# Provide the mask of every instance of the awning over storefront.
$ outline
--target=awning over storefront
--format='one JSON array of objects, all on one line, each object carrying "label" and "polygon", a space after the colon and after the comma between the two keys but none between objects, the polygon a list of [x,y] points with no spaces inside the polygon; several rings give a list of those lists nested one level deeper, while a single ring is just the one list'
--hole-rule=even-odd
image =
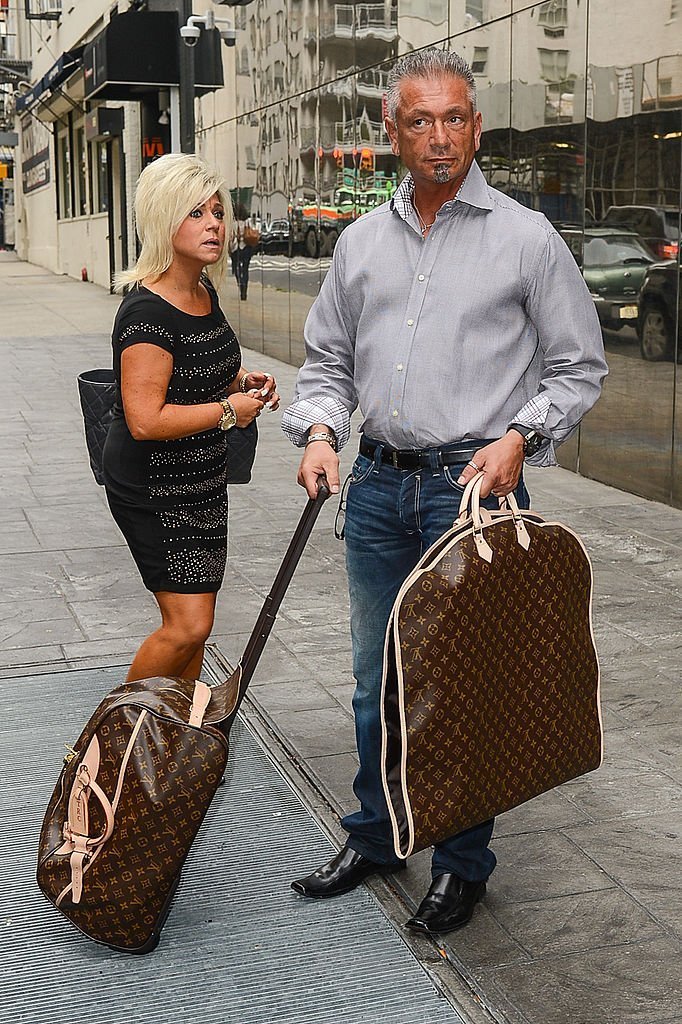
[{"label": "awning over storefront", "polygon": [[80,46],[64,52],[50,69],[30,90],[16,98],[16,109],[19,114],[28,110],[40,100],[53,92],[75,72],[81,66],[82,62],[84,47]]},{"label": "awning over storefront", "polygon": [[[139,100],[144,93],[179,85],[179,22],[176,12],[154,12],[130,11],[112,18],[108,25],[85,47],[84,59],[85,98],[92,99]],[[196,90],[197,95],[222,87],[223,78],[219,31],[202,31],[197,45],[193,48]]]}]

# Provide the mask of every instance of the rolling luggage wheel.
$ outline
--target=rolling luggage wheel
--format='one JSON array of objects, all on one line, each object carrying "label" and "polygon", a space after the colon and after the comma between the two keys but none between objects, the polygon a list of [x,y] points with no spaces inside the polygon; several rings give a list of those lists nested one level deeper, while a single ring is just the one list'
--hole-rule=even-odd
[{"label": "rolling luggage wheel", "polygon": [[147,941],[144,945],[135,949],[126,949],[110,944],[107,947],[114,951],[135,955],[143,955],[154,951],[159,944],[161,933],[170,911],[173,899],[181,880],[181,873],[178,873],[157,921],[155,929]]}]

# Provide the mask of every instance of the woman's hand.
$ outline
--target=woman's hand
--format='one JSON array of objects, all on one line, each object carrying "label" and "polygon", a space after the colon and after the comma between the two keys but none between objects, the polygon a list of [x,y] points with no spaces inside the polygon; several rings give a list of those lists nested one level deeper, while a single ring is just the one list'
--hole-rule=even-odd
[{"label": "woman's hand", "polygon": [[236,425],[242,428],[248,426],[260,413],[264,407],[264,402],[262,398],[249,394],[243,394],[238,392],[229,395],[229,401],[234,409],[237,419]]},{"label": "woman's hand", "polygon": [[249,371],[244,376],[246,379],[243,387],[239,389],[253,394],[256,391],[255,397],[262,398],[265,408],[273,411],[278,408],[280,400],[275,379],[272,375],[261,371]]}]

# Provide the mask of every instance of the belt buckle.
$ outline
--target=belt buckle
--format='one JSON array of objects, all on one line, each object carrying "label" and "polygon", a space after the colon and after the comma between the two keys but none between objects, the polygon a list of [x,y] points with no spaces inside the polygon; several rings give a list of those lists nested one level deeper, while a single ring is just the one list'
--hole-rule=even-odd
[{"label": "belt buckle", "polygon": [[393,468],[397,469],[399,468],[398,457],[398,453],[396,450],[392,450],[390,454],[391,462]]}]

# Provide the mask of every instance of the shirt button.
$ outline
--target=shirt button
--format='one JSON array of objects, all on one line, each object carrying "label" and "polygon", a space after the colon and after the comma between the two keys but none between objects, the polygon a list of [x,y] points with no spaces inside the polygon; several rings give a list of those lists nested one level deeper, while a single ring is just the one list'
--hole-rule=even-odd
[{"label": "shirt button", "polygon": [[418,276],[418,280],[421,282],[425,280],[425,275],[421,274]]},{"label": "shirt button", "polygon": [[398,371],[402,371],[403,369],[403,365],[404,364],[401,363],[397,364],[396,368]]},{"label": "shirt button", "polygon": [[409,326],[413,326],[414,322],[414,320],[412,319],[408,319],[407,321],[407,325]]},{"label": "shirt button", "polygon": [[392,415],[394,418],[398,416],[399,415],[398,410],[393,410]]}]

